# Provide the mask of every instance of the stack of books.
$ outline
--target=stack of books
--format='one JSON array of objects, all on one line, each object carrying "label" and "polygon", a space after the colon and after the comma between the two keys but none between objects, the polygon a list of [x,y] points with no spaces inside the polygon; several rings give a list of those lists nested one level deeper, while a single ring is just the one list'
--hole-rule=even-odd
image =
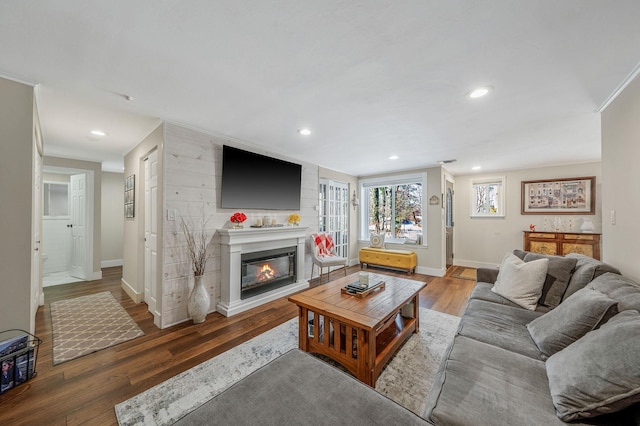
[{"label": "stack of books", "polygon": [[371,284],[362,284],[358,282],[351,283],[344,287],[347,293],[354,294],[358,294],[366,292],[375,288],[383,284],[385,281],[381,281]]}]

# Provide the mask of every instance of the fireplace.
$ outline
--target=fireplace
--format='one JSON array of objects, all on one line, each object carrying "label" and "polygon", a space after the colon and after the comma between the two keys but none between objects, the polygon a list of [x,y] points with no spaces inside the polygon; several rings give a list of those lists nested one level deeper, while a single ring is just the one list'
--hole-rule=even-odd
[{"label": "fireplace", "polygon": [[291,294],[309,287],[309,283],[305,278],[305,245],[308,228],[300,226],[282,227],[231,229],[219,229],[221,253],[220,262],[221,277],[220,292],[220,300],[216,306],[217,311],[226,316],[231,316],[268,302]]},{"label": "fireplace", "polygon": [[297,247],[293,246],[250,253],[245,253],[241,255],[241,300],[249,298],[265,292],[273,290],[296,282],[296,255]]}]

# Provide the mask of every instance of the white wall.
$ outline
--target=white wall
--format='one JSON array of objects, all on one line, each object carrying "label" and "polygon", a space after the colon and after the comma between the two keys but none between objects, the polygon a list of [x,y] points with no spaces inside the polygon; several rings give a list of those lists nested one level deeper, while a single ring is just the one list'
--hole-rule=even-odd
[{"label": "white wall", "polygon": [[[207,219],[206,232],[213,237],[210,245],[211,257],[206,266],[205,283],[211,297],[211,311],[215,311],[216,304],[220,301],[221,274],[220,269],[220,249],[216,229],[230,227],[229,218],[235,211],[218,207],[222,160],[222,144],[234,146],[262,154],[290,161],[299,162],[274,153],[242,145],[236,142],[170,124],[164,123],[164,163],[163,167],[164,181],[163,187],[164,201],[162,210],[163,224],[163,235],[161,328],[187,320],[188,316],[186,304],[193,281],[180,224],[181,217],[195,225],[199,224],[203,216]],[[301,225],[310,228],[307,232],[317,231],[318,225],[317,203],[318,179],[318,166],[302,163],[302,180]],[[281,223],[285,223],[287,216],[294,211],[242,210],[248,217],[245,227],[267,214]],[[168,209],[175,210],[175,220],[168,220]],[[310,262],[304,262],[308,265],[305,277],[310,275]]]},{"label": "white wall", "polygon": [[[640,79],[636,77],[602,114],[602,142],[603,198],[602,202],[603,218],[603,260],[619,268],[625,274],[640,283],[640,219],[640,168],[637,163],[640,158]],[[612,224],[610,219],[611,211],[615,211],[616,223]]]},{"label": "white wall", "polygon": [[102,194],[101,215],[102,219],[101,228],[101,267],[108,267],[119,266],[123,264],[124,213],[124,173],[102,172]]},{"label": "white wall", "polygon": [[[601,232],[601,213],[602,175],[600,162],[583,164],[509,171],[486,174],[460,175],[455,176],[454,225],[454,264],[473,267],[494,266],[500,263],[505,253],[510,252],[517,248],[523,249],[523,231],[529,230],[529,224],[534,224],[539,232],[544,230],[544,217],[548,218],[549,230],[554,217],[560,217],[566,225],[571,218],[574,230],[578,231],[584,217],[592,218],[597,232]],[[586,177],[596,175],[596,215],[521,215],[521,182],[531,180],[578,177]],[[506,176],[506,218],[470,218],[470,187],[472,179],[497,176]]]}]

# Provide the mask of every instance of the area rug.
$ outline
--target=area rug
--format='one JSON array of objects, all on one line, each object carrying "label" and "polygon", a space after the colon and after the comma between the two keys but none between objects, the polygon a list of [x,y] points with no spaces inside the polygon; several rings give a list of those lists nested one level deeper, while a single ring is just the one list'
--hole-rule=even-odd
[{"label": "area rug", "polygon": [[461,266],[455,266],[450,275],[450,277],[468,280],[476,281],[476,268],[469,268]]},{"label": "area rug", "polygon": [[135,338],[144,335],[142,331],[109,291],[71,299],[52,302],[50,306],[53,335],[53,365],[59,364]]},{"label": "area rug", "polygon": [[[170,379],[138,395],[115,406],[116,415],[120,425],[171,425],[185,415],[199,407],[236,382],[281,355],[298,346],[298,320],[295,318]],[[455,335],[460,319],[454,316],[422,308],[420,312],[420,331],[409,339],[386,367],[376,383],[376,390],[416,413],[422,414],[428,393],[445,350]]]}]

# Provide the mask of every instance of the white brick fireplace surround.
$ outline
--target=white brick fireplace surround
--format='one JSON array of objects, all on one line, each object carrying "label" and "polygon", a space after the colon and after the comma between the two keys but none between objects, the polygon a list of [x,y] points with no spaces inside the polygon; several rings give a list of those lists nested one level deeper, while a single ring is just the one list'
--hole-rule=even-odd
[{"label": "white brick fireplace surround", "polygon": [[[218,229],[221,247],[221,298],[216,308],[218,312],[228,317],[276,299],[309,287],[309,283],[304,276],[305,243],[307,227],[292,226],[292,227],[256,228],[232,229]],[[241,254],[294,246],[297,248],[296,253],[296,268],[297,274],[295,283],[245,299],[241,300]]]}]

